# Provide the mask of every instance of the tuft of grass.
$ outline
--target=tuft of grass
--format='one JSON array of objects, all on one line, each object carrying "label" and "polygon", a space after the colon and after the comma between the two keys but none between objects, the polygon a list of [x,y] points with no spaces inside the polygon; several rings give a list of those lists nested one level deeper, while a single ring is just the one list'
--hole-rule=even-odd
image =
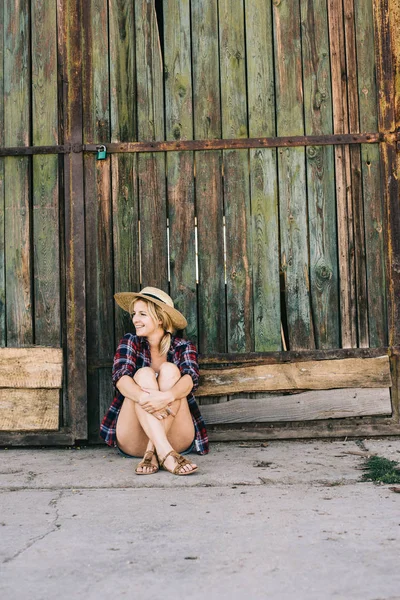
[{"label": "tuft of grass", "polygon": [[366,462],[364,469],[365,472],[362,478],[363,481],[373,481],[388,484],[400,483],[400,471],[399,462],[391,460],[378,456],[371,456]]}]

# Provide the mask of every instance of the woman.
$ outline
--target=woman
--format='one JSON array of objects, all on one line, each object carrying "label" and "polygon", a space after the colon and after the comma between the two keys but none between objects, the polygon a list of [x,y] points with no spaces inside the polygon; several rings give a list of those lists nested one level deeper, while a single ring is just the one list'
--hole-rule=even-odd
[{"label": "woman", "polygon": [[205,425],[193,395],[198,386],[199,373],[196,348],[191,342],[174,336],[173,331],[184,329],[187,324],[185,317],[175,309],[172,299],[160,289],[147,287],[137,293],[119,293],[114,296],[119,306],[130,313],[137,335],[127,333],[121,340],[114,359],[113,380],[117,393],[101,424],[100,434],[107,444],[117,446],[121,454],[131,457],[144,456],[135,471],[141,476],[156,473],[160,467],[176,475],[189,475],[197,471],[197,465],[179,454],[190,452],[193,448],[200,454],[208,454],[208,440]]}]

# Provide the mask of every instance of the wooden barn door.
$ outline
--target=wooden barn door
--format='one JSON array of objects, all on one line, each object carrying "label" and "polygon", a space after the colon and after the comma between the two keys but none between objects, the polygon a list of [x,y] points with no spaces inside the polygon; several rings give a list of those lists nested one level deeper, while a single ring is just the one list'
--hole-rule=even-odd
[{"label": "wooden barn door", "polygon": [[[335,388],[332,392],[302,397],[302,410],[271,411],[302,384],[290,378],[277,388],[251,385],[246,393],[262,391],[267,412],[257,417],[260,437],[282,426],[282,435],[299,420],[307,433],[398,431],[397,392],[390,393],[389,354],[395,374],[397,337],[396,330],[398,276],[390,263],[399,246],[395,238],[398,192],[394,178],[396,143],[392,52],[387,1],[381,0],[261,0],[138,0],[134,3],[90,0],[84,3],[83,121],[84,125],[87,302],[90,436],[96,440],[99,421],[111,398],[110,366],[116,342],[131,326],[122,312],[114,306],[111,292],[155,285],[169,291],[190,321],[186,334],[198,344],[206,383],[208,370],[223,366],[239,370],[261,364],[319,361],[319,372],[326,370],[324,382],[305,390]],[[217,393],[220,400],[234,400],[233,391],[244,393],[243,385],[203,387],[204,405]],[[94,155],[99,144],[106,144],[108,159],[99,162]],[[231,422],[221,419],[213,434],[217,439]],[[242,421],[253,421],[249,394]],[[371,369],[379,372],[374,380],[364,374]]]}]

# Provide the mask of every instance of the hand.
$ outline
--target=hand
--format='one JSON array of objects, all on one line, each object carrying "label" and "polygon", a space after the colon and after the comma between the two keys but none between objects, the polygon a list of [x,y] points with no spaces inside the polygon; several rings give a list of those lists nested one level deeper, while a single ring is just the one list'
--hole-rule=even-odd
[{"label": "hand", "polygon": [[168,417],[169,416],[175,417],[176,415],[176,413],[172,411],[170,407],[168,405],[167,407],[161,410],[162,411],[157,411],[152,413],[155,417],[161,420]]},{"label": "hand", "polygon": [[142,388],[144,393],[144,395],[139,398],[139,403],[142,408],[151,414],[156,413],[156,412],[161,414],[167,413],[167,417],[169,412],[165,410],[168,406],[174,399],[170,391],[162,392],[158,390]]}]

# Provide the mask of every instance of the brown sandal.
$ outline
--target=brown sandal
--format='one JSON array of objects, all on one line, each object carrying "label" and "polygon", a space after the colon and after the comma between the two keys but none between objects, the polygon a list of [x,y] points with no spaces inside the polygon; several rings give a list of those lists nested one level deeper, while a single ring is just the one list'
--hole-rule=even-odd
[{"label": "brown sandal", "polygon": [[[160,462],[160,467],[169,472],[175,475],[181,476],[190,475],[196,471],[197,471],[197,466],[190,471],[179,472],[183,467],[187,465],[192,465],[192,463],[184,457],[172,449]],[[168,469],[164,464],[166,459],[171,455],[177,462],[177,464],[173,470]]]},{"label": "brown sandal", "polygon": [[[152,458],[155,453],[153,450],[150,450],[146,451],[142,461],[138,464],[135,470],[136,474],[141,475],[148,475],[153,474],[159,471],[159,466],[156,465],[151,462]],[[148,472],[138,471],[139,466],[140,467],[146,467],[150,468],[150,467],[154,470]]]}]

